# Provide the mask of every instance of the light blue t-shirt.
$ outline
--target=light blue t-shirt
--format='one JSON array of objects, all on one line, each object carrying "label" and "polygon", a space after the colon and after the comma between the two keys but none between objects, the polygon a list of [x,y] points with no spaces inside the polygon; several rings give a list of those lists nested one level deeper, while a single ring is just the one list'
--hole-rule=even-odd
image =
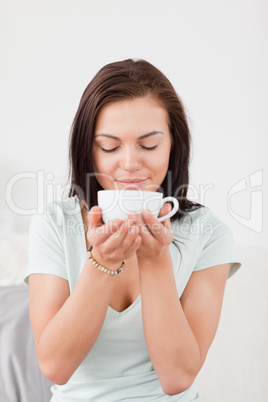
[{"label": "light blue t-shirt", "polygon": [[[118,312],[109,306],[103,326],[97,340],[90,352],[69,380],[66,385],[53,385],[51,390],[53,395],[51,402],[75,402],[166,401],[193,402],[201,401],[194,383],[186,392],[173,396],[169,396],[163,393],[160,383],[150,360],[145,341],[142,322],[141,295],[124,312]],[[36,273],[44,273],[53,274],[68,280],[71,293],[74,288],[86,262],[87,252],[84,228],[79,201],[77,196],[62,201],[48,203],[32,218],[29,233],[29,258],[27,276],[24,281],[28,284],[28,275]],[[179,298],[180,297],[193,271],[199,270],[226,263],[232,263],[229,277],[239,268],[240,264],[235,253],[233,237],[231,232],[227,226],[216,218],[206,206],[191,212],[181,220],[173,222],[174,240],[169,246]]]}]

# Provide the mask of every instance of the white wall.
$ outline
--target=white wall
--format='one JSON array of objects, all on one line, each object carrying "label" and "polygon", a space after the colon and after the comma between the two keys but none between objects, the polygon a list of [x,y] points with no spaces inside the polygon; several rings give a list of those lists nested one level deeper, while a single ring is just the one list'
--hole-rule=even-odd
[{"label": "white wall", "polygon": [[[145,0],[78,0],[39,1],[33,0],[9,0],[0,4],[1,56],[0,70],[1,90],[0,97],[1,107],[0,128],[1,132],[0,155],[1,159],[0,174],[2,194],[0,202],[0,231],[5,232],[24,232],[28,230],[29,217],[13,212],[10,202],[5,200],[4,191],[7,185],[9,201],[11,189],[12,200],[19,208],[31,212],[36,206],[52,199],[66,182],[68,142],[70,127],[83,90],[95,73],[106,63],[130,57],[147,59],[167,75],[184,101],[193,135],[193,159],[191,168],[192,198],[198,196],[200,201],[211,207],[216,214],[230,226],[234,233],[237,245],[250,245],[267,247],[267,213],[262,211],[262,201],[267,204],[267,176],[267,151],[268,61],[267,57],[268,39],[268,3],[264,0],[211,1]],[[250,189],[250,177],[258,185]],[[12,181],[19,178],[18,174],[28,178],[17,180],[12,187]],[[233,188],[233,194],[228,208],[228,196]],[[37,189],[37,172],[39,172],[39,196]]]}]

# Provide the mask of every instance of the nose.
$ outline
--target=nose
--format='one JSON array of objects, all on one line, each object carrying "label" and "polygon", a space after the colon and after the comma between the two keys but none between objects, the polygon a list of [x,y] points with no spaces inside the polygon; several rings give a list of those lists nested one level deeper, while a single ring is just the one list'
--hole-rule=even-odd
[{"label": "nose", "polygon": [[140,169],[141,163],[140,157],[138,154],[137,150],[132,148],[126,148],[120,162],[121,166],[120,167],[124,170],[126,171],[133,172]]}]

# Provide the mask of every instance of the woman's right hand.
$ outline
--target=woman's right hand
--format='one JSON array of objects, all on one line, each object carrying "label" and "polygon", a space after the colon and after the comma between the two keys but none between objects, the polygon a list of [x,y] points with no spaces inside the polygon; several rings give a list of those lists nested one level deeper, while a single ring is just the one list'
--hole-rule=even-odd
[{"label": "woman's right hand", "polygon": [[86,224],[86,236],[90,245],[93,245],[92,253],[95,259],[101,264],[116,269],[121,265],[122,261],[128,259],[134,254],[135,254],[141,243],[141,237],[139,234],[139,228],[137,222],[130,217],[124,221],[120,220],[114,220],[106,224],[103,223],[102,216],[102,212],[100,207],[94,205],[88,212],[84,213],[84,220]]}]

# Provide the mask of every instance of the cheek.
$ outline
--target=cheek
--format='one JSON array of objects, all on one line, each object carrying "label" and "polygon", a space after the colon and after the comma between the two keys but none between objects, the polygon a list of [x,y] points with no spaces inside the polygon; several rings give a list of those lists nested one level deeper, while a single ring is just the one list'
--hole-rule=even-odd
[{"label": "cheek", "polygon": [[109,158],[106,158],[102,156],[100,157],[95,157],[94,160],[94,172],[96,176],[96,179],[103,189],[114,189],[113,169],[109,160]]},{"label": "cheek", "polygon": [[159,171],[159,174],[163,173],[163,170],[167,170],[169,164],[170,148],[168,147],[165,148],[167,149],[159,151],[156,155],[155,153],[152,163],[157,170]]},{"label": "cheek", "polygon": [[93,161],[94,171],[96,173],[106,172],[109,171],[111,163],[110,158],[108,157],[97,149],[94,153]]},{"label": "cheek", "polygon": [[114,189],[114,179],[116,167],[116,163],[114,159],[111,155],[102,154],[100,155],[98,151],[95,155],[94,164],[94,172],[96,175],[97,180],[101,186],[105,189]]},{"label": "cheek", "polygon": [[154,157],[150,159],[150,166],[148,163],[147,165],[150,171],[154,174],[154,178],[158,184],[161,184],[165,177],[168,169],[169,160],[169,156],[164,157],[162,152],[158,155],[154,155]]}]

